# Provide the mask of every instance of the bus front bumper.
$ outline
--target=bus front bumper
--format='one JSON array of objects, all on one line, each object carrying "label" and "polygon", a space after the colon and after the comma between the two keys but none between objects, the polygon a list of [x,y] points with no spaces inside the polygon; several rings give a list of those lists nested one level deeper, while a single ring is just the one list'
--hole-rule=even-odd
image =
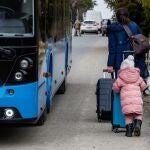
[{"label": "bus front bumper", "polygon": [[[0,122],[19,122],[25,120],[36,120],[38,113],[38,101],[37,92],[38,86],[37,82],[34,83],[22,85],[10,86],[1,86],[0,89]],[[14,91],[14,93],[10,93],[10,90]]]}]

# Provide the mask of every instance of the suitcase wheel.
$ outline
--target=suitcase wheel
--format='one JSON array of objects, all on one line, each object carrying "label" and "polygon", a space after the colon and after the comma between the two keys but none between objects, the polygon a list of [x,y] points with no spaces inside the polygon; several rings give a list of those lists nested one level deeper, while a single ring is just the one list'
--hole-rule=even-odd
[{"label": "suitcase wheel", "polygon": [[118,133],[119,131],[118,127],[114,126],[112,126],[112,130],[114,133]]}]

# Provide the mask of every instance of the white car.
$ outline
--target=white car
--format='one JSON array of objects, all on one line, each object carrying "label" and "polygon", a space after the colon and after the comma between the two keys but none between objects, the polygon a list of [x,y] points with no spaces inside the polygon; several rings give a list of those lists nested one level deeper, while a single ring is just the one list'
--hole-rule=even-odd
[{"label": "white car", "polygon": [[80,30],[81,32],[81,34],[86,33],[94,33],[98,34],[98,25],[95,21],[89,20],[85,20],[87,21],[82,22]]}]

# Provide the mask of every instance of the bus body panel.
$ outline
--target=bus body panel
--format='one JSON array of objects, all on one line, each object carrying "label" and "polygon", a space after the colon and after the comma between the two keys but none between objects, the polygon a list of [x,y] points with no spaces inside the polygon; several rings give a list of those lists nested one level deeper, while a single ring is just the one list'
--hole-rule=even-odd
[{"label": "bus body panel", "polygon": [[52,50],[52,55],[53,59],[51,60],[53,60],[52,65],[53,63],[52,78],[52,85],[53,89],[52,90],[52,94],[54,95],[63,81],[65,77],[65,55],[64,40],[59,40],[61,41],[56,42]]},{"label": "bus body panel", "polygon": [[41,71],[39,75],[39,79],[37,80],[39,80],[38,85],[38,96],[37,100],[38,106],[38,116],[40,116],[45,109],[46,107],[47,93],[46,95],[47,90],[46,85],[46,79],[43,74],[46,72],[47,72],[47,64],[48,66],[47,61],[47,55],[48,54],[44,55],[41,67]]},{"label": "bus body panel", "polygon": [[[19,112],[22,118],[18,118],[21,119],[25,119],[36,118],[38,113],[37,101],[38,95],[37,97],[38,89],[38,84],[36,81],[35,83],[25,84],[27,85],[9,86],[1,86],[0,89],[1,93],[0,96],[0,109],[4,107],[9,108],[13,107],[17,109]],[[13,95],[9,95],[8,92],[11,89],[15,90]],[[2,119],[1,117],[0,119]]]},{"label": "bus body panel", "polygon": [[46,83],[47,95],[47,99],[46,104],[47,102],[47,106],[49,109],[52,104],[52,57],[53,59],[52,54],[52,47],[50,45],[52,44],[50,44],[47,51],[47,61],[46,59],[47,67],[47,72],[51,73],[50,74],[50,76],[46,79]]},{"label": "bus body panel", "polygon": [[38,101],[37,105],[38,103],[38,112],[37,116],[40,116],[46,108],[47,95],[46,94],[47,89],[46,88],[46,82],[41,83],[43,84],[38,88],[38,96],[37,101],[38,99],[37,103]]},{"label": "bus body panel", "polygon": [[70,72],[72,64],[72,36],[70,35],[67,36],[68,48],[68,53],[65,55],[68,55],[67,66],[66,65],[67,69],[67,74]]}]

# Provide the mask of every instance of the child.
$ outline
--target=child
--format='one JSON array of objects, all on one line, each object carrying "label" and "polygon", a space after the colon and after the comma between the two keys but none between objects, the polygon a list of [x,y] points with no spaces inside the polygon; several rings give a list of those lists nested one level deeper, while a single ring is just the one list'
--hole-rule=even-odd
[{"label": "child", "polygon": [[142,92],[146,87],[146,85],[144,81],[140,76],[140,71],[139,69],[134,67],[134,57],[131,55],[129,55],[127,59],[126,59],[122,62],[120,70],[118,72],[118,76],[116,80],[113,85],[113,90],[117,92],[120,92],[120,97],[121,101],[122,111],[125,116],[126,128],[126,134],[124,134],[128,137],[132,137],[132,133],[133,131],[135,136],[140,136],[141,132],[142,119],[143,115],[143,107]]}]

